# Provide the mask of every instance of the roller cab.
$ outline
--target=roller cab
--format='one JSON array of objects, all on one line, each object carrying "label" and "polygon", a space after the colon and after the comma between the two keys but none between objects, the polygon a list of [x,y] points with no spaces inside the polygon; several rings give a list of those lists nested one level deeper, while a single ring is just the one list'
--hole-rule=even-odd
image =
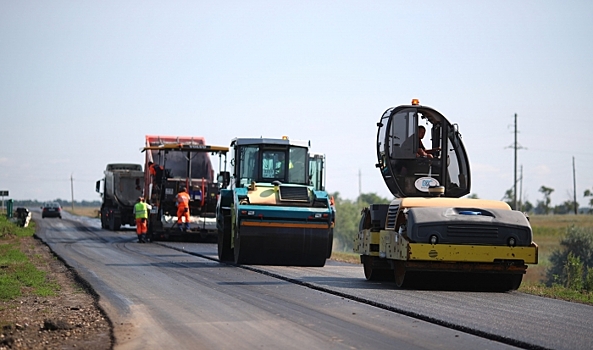
[{"label": "roller cab", "polygon": [[328,195],[324,190],[324,156],[309,154],[309,143],[282,139],[236,139],[232,141],[233,155],[230,189],[222,189],[217,209],[218,250],[220,261],[230,261],[239,264],[314,266],[323,266],[331,253],[334,216]]}]

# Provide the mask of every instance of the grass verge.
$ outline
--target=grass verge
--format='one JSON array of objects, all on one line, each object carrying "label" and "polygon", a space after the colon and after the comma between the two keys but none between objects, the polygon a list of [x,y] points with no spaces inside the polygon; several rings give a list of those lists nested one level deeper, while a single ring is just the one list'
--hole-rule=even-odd
[{"label": "grass verge", "polygon": [[100,214],[100,209],[95,207],[74,207],[74,210],[70,207],[63,207],[63,210],[68,212],[74,215],[94,218],[98,218]]},{"label": "grass verge", "polygon": [[28,257],[23,252],[21,239],[25,237],[32,237],[35,231],[35,226],[33,222],[26,228],[22,228],[11,222],[4,216],[0,216],[0,300],[11,300],[19,297],[26,293],[30,293],[39,296],[49,296],[56,295],[60,288],[56,283],[48,280],[45,272],[37,269]]}]

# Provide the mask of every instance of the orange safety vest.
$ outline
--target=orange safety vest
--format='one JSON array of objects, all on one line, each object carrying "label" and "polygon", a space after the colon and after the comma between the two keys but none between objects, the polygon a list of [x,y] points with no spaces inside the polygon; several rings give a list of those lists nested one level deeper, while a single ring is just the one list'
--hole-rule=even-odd
[{"label": "orange safety vest", "polygon": [[178,204],[178,208],[182,208],[189,207],[189,203],[190,197],[188,193],[184,191],[177,194],[177,198],[176,199]]}]

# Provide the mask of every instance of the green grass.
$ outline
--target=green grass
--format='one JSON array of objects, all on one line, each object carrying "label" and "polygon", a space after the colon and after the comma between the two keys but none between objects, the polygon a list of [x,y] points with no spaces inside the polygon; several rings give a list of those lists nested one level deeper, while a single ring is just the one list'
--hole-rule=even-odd
[{"label": "green grass", "polygon": [[547,287],[542,284],[522,284],[520,291],[526,293],[546,297],[563,300],[582,303],[586,304],[593,305],[593,293],[585,291],[582,292],[573,290],[560,286],[556,285],[551,287]]},{"label": "green grass", "polygon": [[89,217],[94,218],[100,217],[100,208],[92,207],[77,207],[75,206],[73,211],[71,207],[63,207],[63,211],[64,210],[74,215]]},{"label": "green grass", "polygon": [[24,292],[29,292],[39,296],[46,296],[55,295],[59,289],[58,285],[48,280],[44,271],[37,269],[21,248],[21,240],[26,237],[31,237],[34,233],[34,224],[26,228],[22,228],[8,221],[5,216],[0,216],[0,300],[10,300],[22,296]]}]

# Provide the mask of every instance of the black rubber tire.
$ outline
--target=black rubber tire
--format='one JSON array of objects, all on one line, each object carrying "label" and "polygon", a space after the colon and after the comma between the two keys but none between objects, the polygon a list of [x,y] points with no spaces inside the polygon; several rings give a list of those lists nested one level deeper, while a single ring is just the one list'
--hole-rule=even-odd
[{"label": "black rubber tire", "polygon": [[115,218],[114,223],[114,231],[116,231],[120,230],[121,226],[121,219],[119,218]]},{"label": "black rubber tire", "polygon": [[513,274],[515,275],[511,275],[508,277],[509,287],[510,287],[509,290],[517,290],[520,286],[522,281],[523,275],[524,274]]},{"label": "black rubber tire", "polygon": [[234,256],[234,262],[235,264],[239,264],[243,263],[243,260],[241,256],[240,245],[240,236],[238,230],[235,233],[234,246],[233,250]]},{"label": "black rubber tire", "polygon": [[393,280],[394,276],[393,271],[389,269],[380,269],[373,267],[373,260],[378,258],[372,256],[362,255],[362,260],[365,277],[367,280],[376,281],[386,281]]},{"label": "black rubber tire", "polygon": [[234,260],[234,252],[231,246],[231,238],[230,215],[227,217],[226,215],[224,218],[223,230],[218,230],[218,257],[221,262],[229,262]]},{"label": "black rubber tire", "polygon": [[406,286],[406,272],[405,263],[406,262],[397,260],[393,262],[395,266],[394,271],[395,283],[397,287],[401,288],[405,288]]},{"label": "black rubber tire", "polygon": [[108,229],[111,231],[115,231],[115,220],[114,216],[110,216],[109,219],[108,225]]},{"label": "black rubber tire", "polygon": [[108,225],[106,221],[104,212],[102,210],[101,212],[101,228],[104,229],[108,229]]}]

